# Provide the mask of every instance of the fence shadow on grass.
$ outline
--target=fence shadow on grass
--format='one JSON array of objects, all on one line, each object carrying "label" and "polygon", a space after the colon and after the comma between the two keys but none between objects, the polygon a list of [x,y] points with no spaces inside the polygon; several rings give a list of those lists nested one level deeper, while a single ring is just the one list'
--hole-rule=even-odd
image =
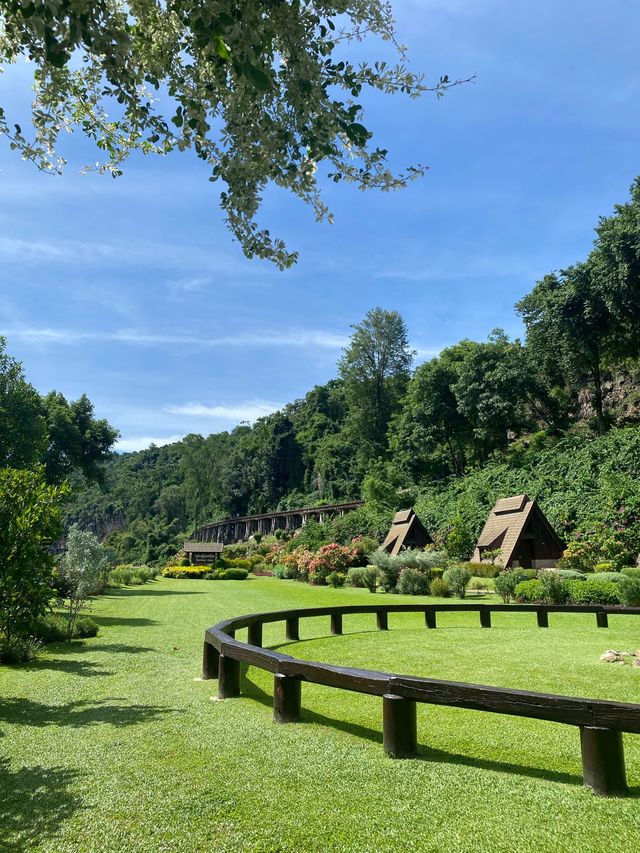
[{"label": "fence shadow on grass", "polygon": [[140,654],[155,651],[153,647],[140,646],[121,643],[74,641],[71,643],[52,644],[47,647],[47,651],[56,655],[72,655],[99,652],[97,653],[136,654]]},{"label": "fence shadow on grass", "polygon": [[86,677],[106,676],[113,675],[113,671],[105,670],[100,668],[99,664],[93,662],[87,661],[67,659],[45,658],[41,658],[26,666],[21,667],[22,670],[37,672],[38,671],[47,670],[58,671],[77,676]]},{"label": "fence shadow on grass", "polygon": [[[582,774],[517,764],[449,751],[422,745],[418,749],[418,754],[411,760],[456,765],[509,774],[552,782],[583,786]],[[316,723],[378,744],[382,744],[382,713],[380,721],[380,729],[375,729],[341,719],[332,718],[307,709],[302,706],[302,722]],[[272,707],[273,697],[247,677],[248,666],[243,664],[241,668],[241,694],[267,707]],[[640,797],[640,786],[631,786],[629,792],[632,797]]]},{"label": "fence shadow on grass", "polygon": [[81,807],[83,800],[69,790],[70,786],[82,777],[78,772],[62,768],[51,768],[35,766],[11,769],[8,759],[0,758],[0,853],[21,853],[36,846],[56,833],[59,827]]},{"label": "fence shadow on grass", "polygon": [[109,724],[115,727],[121,727],[139,724],[160,719],[170,713],[175,713],[178,709],[154,706],[124,704],[120,698],[108,698],[101,700],[78,700],[60,704],[47,704],[24,698],[15,697],[2,700],[0,704],[0,722],[33,727],[42,727],[53,726],[79,728],[99,724]]},{"label": "fence shadow on grass", "polygon": [[91,617],[99,626],[118,626],[141,627],[153,626],[159,624],[157,620],[141,617],[132,617],[128,618],[124,617],[100,616],[96,615]]},{"label": "fence shadow on grass", "polygon": [[146,584],[139,587],[114,590],[110,590],[109,597],[115,598],[145,596],[167,596],[190,595],[205,595],[208,593],[203,590],[190,590],[150,589],[146,588]]}]

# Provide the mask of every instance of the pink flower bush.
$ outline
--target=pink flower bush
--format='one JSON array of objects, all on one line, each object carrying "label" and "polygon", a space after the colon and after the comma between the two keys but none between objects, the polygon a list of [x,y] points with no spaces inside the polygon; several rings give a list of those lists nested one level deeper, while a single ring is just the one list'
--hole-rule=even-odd
[{"label": "pink flower bush", "polygon": [[327,576],[333,572],[344,572],[350,567],[358,562],[360,558],[357,548],[345,546],[334,543],[330,543],[322,547],[306,561],[306,567],[308,571],[308,578],[310,583],[320,585],[326,583]]}]

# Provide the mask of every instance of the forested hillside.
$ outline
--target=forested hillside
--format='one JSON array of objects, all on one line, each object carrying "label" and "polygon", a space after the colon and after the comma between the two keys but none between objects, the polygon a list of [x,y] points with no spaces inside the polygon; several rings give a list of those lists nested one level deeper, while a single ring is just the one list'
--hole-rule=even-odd
[{"label": "forested hillside", "polygon": [[640,529],[640,440],[638,408],[640,389],[640,178],[631,189],[631,199],[598,223],[593,249],[586,260],[544,277],[516,307],[526,326],[525,341],[511,340],[499,329],[483,342],[463,340],[412,371],[413,357],[402,318],[397,313],[375,308],[357,325],[337,367],[338,377],[254,424],[206,437],[191,434],[177,444],[109,458],[103,485],[87,484],[78,473],[67,517],[101,533],[124,560],[161,560],[178,547],[182,535],[208,519],[364,497],[375,511],[414,503],[430,529],[462,554],[468,551],[490,506],[498,496],[525,491],[539,499],[551,519],[568,538],[587,523],[623,524],[625,531]]}]

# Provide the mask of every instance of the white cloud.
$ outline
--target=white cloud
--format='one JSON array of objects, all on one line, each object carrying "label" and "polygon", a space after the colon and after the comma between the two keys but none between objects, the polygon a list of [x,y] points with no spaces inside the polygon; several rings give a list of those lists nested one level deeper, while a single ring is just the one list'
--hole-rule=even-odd
[{"label": "white cloud", "polygon": [[0,334],[29,343],[72,345],[88,342],[123,343],[135,345],[189,345],[206,348],[229,347],[288,347],[315,348],[339,350],[348,344],[348,336],[320,330],[308,330],[304,329],[260,332],[241,332],[233,335],[217,336],[213,333],[210,337],[185,334],[150,333],[135,329],[121,329],[108,332],[86,331],[48,327],[15,327],[0,330]]},{"label": "white cloud", "polygon": [[260,400],[252,400],[233,404],[222,404],[210,405],[199,403],[190,403],[182,405],[174,405],[166,407],[165,411],[171,414],[192,417],[197,417],[238,421],[246,421],[253,422],[259,418],[270,414],[282,408],[282,404]]},{"label": "white cloud", "polygon": [[142,450],[147,448],[152,444],[157,446],[161,446],[179,441],[185,436],[181,434],[159,437],[146,436],[132,437],[124,437],[118,440],[115,446],[116,451],[123,452],[133,452]]}]

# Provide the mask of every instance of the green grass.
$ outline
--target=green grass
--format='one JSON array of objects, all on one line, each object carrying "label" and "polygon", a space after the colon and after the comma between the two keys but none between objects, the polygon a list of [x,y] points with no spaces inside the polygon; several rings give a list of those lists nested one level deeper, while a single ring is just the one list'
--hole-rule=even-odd
[{"label": "green grass", "polygon": [[[296,583],[264,578],[243,581],[163,580],[138,588],[115,591],[94,603],[92,614],[102,626],[99,636],[80,644],[51,646],[33,665],[0,669],[0,851],[110,852],[277,851],[591,851],[640,849],[640,736],[625,735],[628,775],[634,796],[625,800],[599,800],[582,786],[578,730],[563,725],[454,709],[418,706],[419,757],[415,760],[391,761],[381,747],[381,699],[310,685],[303,685],[303,723],[279,727],[271,721],[271,676],[251,668],[243,679],[244,698],[214,702],[217,682],[198,682],[204,629],[227,616],[278,608],[378,601],[366,590],[312,588]],[[552,615],[548,631],[536,628],[533,614],[493,614],[494,629],[481,630],[477,614],[439,614],[439,630],[426,632],[421,614],[390,615],[390,632],[376,632],[374,616],[345,616],[342,637],[328,637],[328,618],[301,621],[301,643],[283,643],[283,625],[265,626],[265,642],[301,657],[408,673],[553,692],[640,702],[640,670],[599,663],[599,655],[607,648],[637,649],[640,625],[631,617],[611,617],[609,631],[595,628],[595,616]]]}]

